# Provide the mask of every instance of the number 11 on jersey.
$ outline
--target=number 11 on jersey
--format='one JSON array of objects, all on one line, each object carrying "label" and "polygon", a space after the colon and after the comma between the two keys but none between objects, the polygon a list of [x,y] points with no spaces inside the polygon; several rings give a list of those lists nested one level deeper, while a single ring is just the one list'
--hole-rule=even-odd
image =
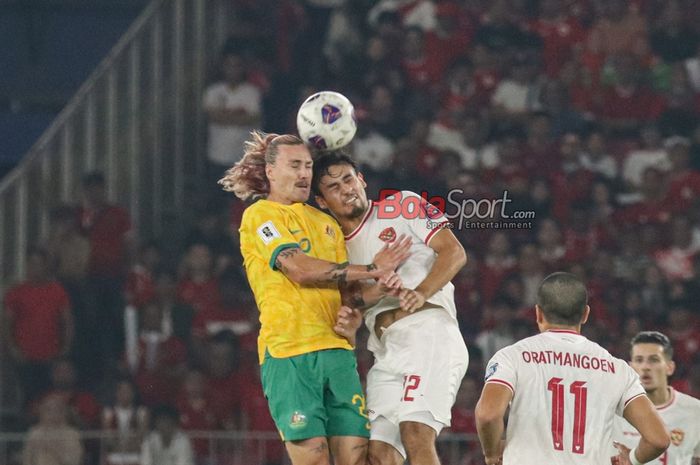
[{"label": "number 11 on jersey", "polygon": [[[570,384],[569,391],[574,397],[574,417],[572,451],[573,453],[584,454],[584,446],[586,419],[586,412],[587,390],[585,381],[575,381]],[[564,419],[564,386],[562,378],[553,377],[549,381],[547,387],[552,394],[551,431],[554,450],[563,451]]]}]

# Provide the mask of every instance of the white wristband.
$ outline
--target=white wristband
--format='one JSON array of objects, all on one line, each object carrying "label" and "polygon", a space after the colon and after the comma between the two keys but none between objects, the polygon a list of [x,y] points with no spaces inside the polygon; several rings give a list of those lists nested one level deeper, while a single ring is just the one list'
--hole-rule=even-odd
[{"label": "white wristband", "polygon": [[636,454],[636,450],[637,448],[636,447],[631,450],[630,451],[629,455],[629,459],[632,465],[643,465],[643,462],[641,462],[637,459]]}]

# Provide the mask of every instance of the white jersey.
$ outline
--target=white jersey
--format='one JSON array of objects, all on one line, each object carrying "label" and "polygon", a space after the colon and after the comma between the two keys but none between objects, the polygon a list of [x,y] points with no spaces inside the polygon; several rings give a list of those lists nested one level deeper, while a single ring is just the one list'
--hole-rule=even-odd
[{"label": "white jersey", "polygon": [[[396,270],[402,280],[404,287],[413,289],[425,279],[432,267],[437,255],[429,245],[431,238],[449,222],[440,211],[411,191],[401,191],[379,202],[370,201],[368,210],[357,228],[345,237],[348,256],[350,263],[371,263],[375,254],[388,243],[392,242],[403,234],[412,238],[411,256]],[[374,330],[375,316],[385,311],[400,308],[398,298],[386,296],[364,313],[365,322],[370,334],[368,349],[375,353],[379,346],[379,341]],[[454,300],[454,285],[449,282],[426,301],[446,310],[456,322],[456,310]],[[403,204],[403,211],[396,207],[397,202]]]},{"label": "white jersey", "polygon": [[[660,457],[648,463],[655,465],[691,465],[694,457],[700,458],[700,400],[676,391],[670,387],[671,399],[665,404],[657,407],[657,411],[671,434],[671,445]],[[617,418],[615,424],[614,439],[630,448],[634,447],[638,444],[640,435],[636,429],[623,418]]]},{"label": "white jersey", "polygon": [[503,465],[597,465],[610,463],[614,415],[622,415],[624,409],[631,400],[645,394],[636,372],[624,361],[614,357],[602,347],[573,331],[551,330],[522,340],[497,352],[487,364],[485,382],[502,384],[513,391],[507,428]]}]

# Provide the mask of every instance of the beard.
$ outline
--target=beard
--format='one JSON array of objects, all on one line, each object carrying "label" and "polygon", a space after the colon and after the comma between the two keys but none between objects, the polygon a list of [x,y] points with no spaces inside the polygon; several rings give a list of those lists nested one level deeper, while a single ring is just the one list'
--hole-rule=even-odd
[{"label": "beard", "polygon": [[367,205],[363,205],[365,206],[355,206],[351,211],[348,216],[349,219],[356,219],[363,216],[365,213],[367,209]]}]

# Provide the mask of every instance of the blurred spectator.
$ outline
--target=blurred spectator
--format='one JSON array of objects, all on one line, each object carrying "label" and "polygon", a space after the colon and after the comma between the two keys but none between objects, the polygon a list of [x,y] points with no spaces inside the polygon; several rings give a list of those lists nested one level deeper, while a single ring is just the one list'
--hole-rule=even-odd
[{"label": "blurred spectator", "polygon": [[60,357],[68,355],[74,335],[74,324],[68,295],[62,285],[51,277],[47,253],[44,249],[35,248],[28,251],[26,280],[8,290],[4,298],[4,321],[2,325],[3,335],[9,354],[15,365],[25,402],[29,403],[39,394],[47,389],[50,383],[49,377],[51,364]]},{"label": "blurred spectator", "polygon": [[149,411],[138,402],[136,387],[129,378],[123,378],[116,381],[113,388],[112,399],[102,410],[101,423],[102,431],[112,433],[103,441],[103,446],[106,450],[106,465],[139,465],[139,455],[141,444],[147,432],[149,423]]},{"label": "blurred spectator", "polygon": [[46,249],[49,255],[56,276],[67,289],[82,288],[87,274],[90,255],[90,243],[87,238],[80,233],[79,226],[77,221],[75,208],[68,205],[62,205],[50,210],[50,231],[46,243]]},{"label": "blurred spectator", "polygon": [[583,131],[586,122],[583,115],[578,110],[573,107],[568,90],[562,80],[548,80],[543,85],[540,97],[541,109],[551,117],[553,135],[558,137],[565,133],[570,132],[579,133]]},{"label": "blurred spectator", "polygon": [[636,283],[641,280],[652,261],[650,257],[644,253],[640,239],[640,234],[633,226],[620,231],[618,242],[620,248],[614,259],[613,277],[628,283]]},{"label": "blurred spectator", "polygon": [[541,283],[546,275],[543,263],[541,259],[536,244],[525,244],[520,248],[518,256],[518,274],[523,286],[523,300],[520,307],[533,308],[537,300],[537,292]]},{"label": "blurred spectator", "polygon": [[693,202],[700,198],[700,171],[690,168],[690,141],[683,137],[675,136],[666,140],[665,145],[667,147],[671,168],[669,174],[669,184],[666,202],[674,212],[681,213],[690,210]]},{"label": "blurred spectator", "polygon": [[[84,430],[90,430],[96,428],[99,424],[99,420],[101,407],[96,398],[91,392],[80,388],[77,384],[77,378],[76,369],[73,363],[67,359],[59,359],[54,362],[51,368],[51,384],[47,392],[42,396],[42,400],[47,397],[58,396],[63,399],[67,408],[67,420],[71,425]],[[33,406],[33,414],[38,415],[41,400]]]},{"label": "blurred spectator", "polygon": [[136,364],[127,366],[133,376],[144,404],[149,407],[162,403],[174,403],[182,378],[186,372],[187,352],[185,344],[177,338],[163,333],[163,318],[162,309],[155,304],[148,304],[141,309],[139,337],[135,354],[125,354],[125,362]]},{"label": "blurred spectator", "polygon": [[527,33],[518,25],[518,12],[514,8],[514,3],[507,0],[495,0],[488,5],[488,10],[476,31],[474,39],[475,44],[482,45],[497,56],[499,60],[507,60],[511,52],[515,50],[540,45],[540,40],[536,35]]},{"label": "blurred spectator", "polygon": [[150,304],[159,307],[163,318],[161,329],[164,335],[168,336],[173,335],[188,346],[190,345],[191,327],[195,311],[190,305],[180,302],[178,298],[176,273],[166,269],[162,269],[157,272],[155,279],[155,286],[156,298]]},{"label": "blurred spectator", "polygon": [[[190,230],[185,240],[185,248],[195,244],[205,244],[210,250],[213,256],[215,274],[220,273],[229,267],[234,263],[242,263],[242,258],[239,249],[231,239],[231,236],[228,230],[226,205],[219,202],[207,202],[198,215],[196,221],[194,228]],[[240,279],[244,279],[242,273]]]},{"label": "blurred spectator", "polygon": [[[622,209],[616,213],[616,219],[622,226],[641,225],[649,223],[658,225],[667,223],[670,220],[672,212],[670,207],[666,201],[667,195],[667,188],[664,173],[655,167],[647,167],[643,173],[642,182],[636,195],[633,199],[637,201]],[[660,238],[656,235],[656,241]]]},{"label": "blurred spectator", "polygon": [[513,326],[514,312],[505,301],[501,299],[497,299],[491,304],[485,305],[484,318],[482,322],[482,330],[476,337],[474,342],[479,348],[485,359],[489,358],[499,350],[511,344],[515,341]]},{"label": "blurred spectator", "polygon": [[217,414],[217,421],[220,427],[228,430],[235,429],[239,424],[240,420],[239,415],[242,400],[241,393],[241,379],[237,369],[239,356],[236,337],[230,331],[222,331],[208,340],[204,370],[206,387],[213,411]]},{"label": "blurred spectator", "polygon": [[431,54],[426,45],[426,41],[425,32],[418,27],[411,27],[406,30],[401,64],[407,79],[407,86],[414,90],[426,92],[435,91],[435,87],[439,84],[440,80],[444,74],[447,67],[439,55]]},{"label": "blurred spectator", "polygon": [[223,172],[241,158],[243,149],[243,144],[252,130],[258,126],[261,118],[261,94],[258,88],[247,81],[248,65],[242,53],[232,48],[227,48],[222,52],[221,61],[221,69],[222,79],[206,88],[203,100],[203,107],[209,121],[209,133],[207,157],[210,164],[211,180],[217,180],[223,176]]},{"label": "blurred spectator", "polygon": [[670,63],[686,60],[695,54],[697,48],[700,43],[700,37],[697,32],[686,23],[684,15],[684,8],[678,0],[672,0],[656,5],[657,9],[655,16],[657,19],[649,36],[651,51],[665,62]]},{"label": "blurred spectator", "polygon": [[550,273],[560,269],[565,255],[566,250],[563,243],[563,238],[561,229],[556,221],[550,218],[546,218],[538,221],[537,242],[539,258]]},{"label": "blurred spectator", "polygon": [[620,53],[644,57],[648,52],[649,48],[647,39],[648,31],[646,20],[630,7],[627,0],[609,0],[595,4],[599,9],[597,18],[589,33],[587,43],[587,49],[590,54],[591,66],[598,69],[607,57]]},{"label": "blurred spectator", "polygon": [[678,280],[687,281],[696,277],[694,274],[693,262],[694,258],[700,250],[693,245],[691,224],[686,216],[675,216],[670,223],[670,244],[665,248],[660,250],[655,254],[654,259],[657,265],[664,274],[667,280],[672,282]]},{"label": "blurred spectator", "polygon": [[156,242],[148,242],[140,247],[135,264],[128,273],[125,288],[126,303],[135,307],[141,307],[154,299],[156,294],[155,289],[155,273],[161,261],[161,252],[159,246]]},{"label": "blurred spectator", "polygon": [[587,170],[600,175],[609,180],[613,180],[617,177],[618,169],[616,160],[609,154],[606,143],[606,138],[604,132],[598,129],[594,129],[587,134],[584,152],[580,154],[579,159],[581,166]]},{"label": "blurred spectator", "polygon": [[469,115],[464,118],[461,125],[461,143],[455,148],[461,159],[461,167],[472,170],[477,169],[491,169],[496,166],[498,157],[496,145],[492,143],[488,142],[489,128],[486,122],[482,119],[475,115]]},{"label": "blurred spectator", "polygon": [[209,306],[213,306],[218,305],[220,300],[218,279],[214,273],[214,258],[210,249],[205,243],[194,243],[188,247],[181,262],[181,276],[177,286],[177,294],[180,302],[189,305],[197,312]]},{"label": "blurred spectator", "polygon": [[697,357],[700,352],[700,328],[697,313],[691,312],[689,306],[681,304],[671,308],[668,314],[668,328],[665,332],[671,340],[674,348],[674,359],[681,367],[690,365]]},{"label": "blurred spectator", "polygon": [[496,294],[506,276],[516,269],[517,263],[516,257],[512,253],[511,244],[507,235],[501,231],[497,231],[490,237],[482,263],[481,277],[484,302],[488,304],[496,297]]},{"label": "blurred spectator", "polygon": [[98,342],[95,333],[96,325],[94,311],[89,305],[87,290],[88,269],[91,251],[90,241],[80,231],[75,207],[67,205],[55,207],[50,213],[50,231],[46,243],[46,248],[57,277],[69,295],[74,318],[75,335],[73,339],[72,356],[80,375],[81,382],[89,384],[98,380],[100,373],[98,367],[100,363],[93,348]]},{"label": "blurred spectator", "polygon": [[153,420],[154,426],[153,430],[146,438],[141,447],[141,460],[140,465],[194,465],[194,457],[190,439],[179,428],[179,413],[175,408],[165,405],[160,405],[153,409]]},{"label": "blurred spectator", "polygon": [[578,20],[567,11],[567,5],[559,0],[541,0],[539,4],[539,15],[530,23],[529,28],[543,40],[543,56],[545,73],[552,78],[557,76],[562,66],[579,52],[586,36],[586,32],[580,24]]},{"label": "blurred spectator", "polygon": [[[191,371],[186,374],[177,398],[177,408],[180,413],[180,427],[185,431],[208,431],[218,429],[217,418],[217,414],[212,408],[206,392],[204,378],[201,372],[195,371]],[[203,463],[210,451],[210,441],[202,438],[192,440],[194,452],[198,463]],[[246,403],[250,402],[250,399],[246,399]]]},{"label": "blurred spectator", "polygon": [[[637,129],[641,123],[649,122],[659,117],[664,108],[664,101],[646,83],[643,78],[643,69],[639,59],[636,55],[619,52],[619,54],[610,57],[609,71],[610,75],[609,81],[602,87],[600,99],[594,109],[596,116],[600,119],[600,123],[619,137],[630,137]],[[621,0],[612,0],[616,2]]]},{"label": "blurred spectator", "polygon": [[360,122],[357,133],[353,140],[352,146],[353,158],[358,164],[361,171],[365,171],[380,172],[388,170],[391,166],[394,158],[395,146],[391,139],[387,137],[370,125],[365,125]]},{"label": "blurred spectator", "polygon": [[491,103],[497,116],[509,118],[520,121],[529,113],[541,109],[540,95],[544,81],[539,77],[539,65],[535,56],[521,52],[516,55],[510,70],[510,75],[497,86],[492,98]]},{"label": "blurred spectator", "polygon": [[670,169],[670,162],[666,148],[663,146],[660,132],[654,124],[644,125],[640,132],[640,139],[643,145],[637,150],[632,151],[625,156],[622,169],[622,177],[626,184],[631,187],[638,187],[642,185],[642,177],[646,168],[653,167],[663,171]]},{"label": "blurred spectator", "polygon": [[247,287],[241,286],[237,274],[234,270],[230,270],[219,276],[219,293],[222,299],[218,305],[204,308],[196,314],[192,322],[192,346],[195,357],[202,362],[205,355],[206,341],[221,331],[227,330],[233,333],[241,342],[246,341],[249,349],[255,350],[257,337],[257,312],[253,311],[256,303],[250,298],[250,292]]},{"label": "blurred spectator", "polygon": [[82,465],[83,448],[80,441],[80,433],[68,424],[67,419],[66,405],[63,398],[59,396],[47,396],[41,404],[38,424],[30,429],[24,447],[22,465]]},{"label": "blurred spectator", "polygon": [[105,177],[101,172],[93,172],[85,175],[82,180],[82,203],[78,211],[81,228],[90,241],[91,249],[88,285],[88,308],[92,313],[96,327],[92,330],[98,340],[96,346],[92,349],[104,369],[109,370],[117,359],[123,348],[123,311],[124,307],[123,290],[124,281],[133,246],[133,233],[129,213],[123,208],[108,202]]}]

